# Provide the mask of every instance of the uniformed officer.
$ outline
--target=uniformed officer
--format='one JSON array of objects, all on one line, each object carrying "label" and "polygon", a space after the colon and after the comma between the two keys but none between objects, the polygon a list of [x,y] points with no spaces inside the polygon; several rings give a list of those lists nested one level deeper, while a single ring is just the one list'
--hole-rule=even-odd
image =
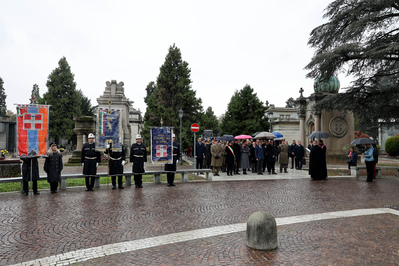
[{"label": "uniformed officer", "polygon": [[132,144],[130,152],[130,162],[133,164],[132,171],[134,175],[134,180],[136,189],[137,188],[142,188],[142,174],[145,172],[144,167],[144,163],[147,162],[147,153],[145,145],[142,143],[142,139],[140,134],[139,134],[137,135],[136,136],[136,143]]},{"label": "uniformed officer", "polygon": [[94,186],[95,178],[97,170],[98,163],[101,161],[100,154],[99,152],[95,150],[94,136],[91,132],[88,136],[88,143],[84,143],[81,154],[81,162],[83,166],[83,174],[87,176],[85,177],[86,185],[86,191],[94,191]]},{"label": "uniformed officer", "polygon": [[180,154],[180,152],[179,143],[175,141],[175,134],[173,134],[173,141],[172,152],[173,156],[172,163],[170,164],[165,164],[165,171],[171,171],[167,173],[167,178],[168,186],[175,186],[174,179],[175,178],[176,164],[178,161]]},{"label": "uniformed officer", "polygon": [[118,186],[119,190],[124,188],[122,181],[123,171],[123,167],[125,163],[126,158],[125,151],[123,144],[121,151],[113,151],[112,148],[112,143],[108,143],[105,153],[109,155],[109,175],[111,176],[112,184],[112,190],[116,189],[116,176],[118,176]]},{"label": "uniformed officer", "polygon": [[47,152],[47,156],[45,160],[44,166],[44,170],[47,174],[47,180],[50,184],[50,187],[51,193],[57,193],[58,185],[59,182],[61,182],[61,172],[63,168],[63,165],[62,154],[57,148],[57,146],[55,142],[53,142],[50,147],[50,148]]},{"label": "uniformed officer", "polygon": [[[39,195],[40,193],[38,190],[37,185],[37,181],[39,178],[39,169],[37,157],[25,158],[20,157],[23,162],[22,167],[23,187],[24,195],[26,196],[28,195],[29,187],[29,182],[31,179],[31,172],[32,172],[32,188],[33,192],[35,195]],[[32,171],[31,171],[31,167],[32,167]]]}]

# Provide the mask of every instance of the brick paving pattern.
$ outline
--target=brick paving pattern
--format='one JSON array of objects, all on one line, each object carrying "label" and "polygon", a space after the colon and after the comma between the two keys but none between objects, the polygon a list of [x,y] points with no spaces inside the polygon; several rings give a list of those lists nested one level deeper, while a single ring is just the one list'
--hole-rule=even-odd
[{"label": "brick paving pattern", "polygon": [[[128,187],[123,190],[111,190],[104,186],[94,192],[85,192],[83,188],[69,188],[56,194],[44,191],[38,196],[24,196],[18,193],[0,193],[0,265],[12,265],[76,251],[129,241],[147,239],[196,230],[244,223],[254,211],[267,211],[277,218],[350,210],[378,208],[396,208],[399,204],[399,177],[383,177],[372,183],[351,177],[329,178],[325,181],[313,181],[308,178],[285,180],[249,180],[245,181],[180,183],[175,187],[168,187],[164,184],[145,183],[143,189]],[[93,259],[78,261],[78,265],[278,265],[399,265],[399,215],[378,214],[289,224],[278,226],[278,249],[271,251],[253,250],[245,246],[245,231],[231,233],[170,244],[153,246],[137,250],[97,257],[93,253]]]}]

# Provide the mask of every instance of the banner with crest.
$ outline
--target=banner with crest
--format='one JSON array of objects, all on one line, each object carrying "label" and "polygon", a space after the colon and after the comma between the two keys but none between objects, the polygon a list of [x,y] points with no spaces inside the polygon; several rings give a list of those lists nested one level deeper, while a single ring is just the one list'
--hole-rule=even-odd
[{"label": "banner with crest", "polygon": [[153,163],[158,164],[163,164],[172,163],[173,159],[173,138],[172,140],[173,133],[173,127],[150,127],[151,137],[151,159]]},{"label": "banner with crest", "polygon": [[96,150],[101,151],[105,151],[108,143],[110,143],[113,151],[121,151],[123,143],[122,115],[122,110],[116,109],[109,109],[97,108],[96,135]]}]

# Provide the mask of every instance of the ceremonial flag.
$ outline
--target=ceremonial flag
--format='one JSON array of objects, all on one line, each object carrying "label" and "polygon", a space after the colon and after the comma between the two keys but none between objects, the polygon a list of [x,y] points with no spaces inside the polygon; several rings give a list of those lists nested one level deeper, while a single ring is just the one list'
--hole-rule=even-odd
[{"label": "ceremonial flag", "polygon": [[45,155],[47,151],[48,134],[49,116],[49,105],[27,104],[16,104],[17,114],[18,142],[18,152],[20,157],[23,154],[27,155],[33,150],[39,155]]},{"label": "ceremonial flag", "polygon": [[173,132],[173,127],[151,127],[151,159],[153,163],[163,164],[172,163],[173,157],[173,138],[172,140]]},{"label": "ceremonial flag", "polygon": [[96,128],[96,150],[102,151],[106,150],[107,143],[112,143],[112,151],[121,151],[123,143],[122,117],[122,111],[117,109],[116,110],[112,109],[110,110],[106,109],[98,108]]}]

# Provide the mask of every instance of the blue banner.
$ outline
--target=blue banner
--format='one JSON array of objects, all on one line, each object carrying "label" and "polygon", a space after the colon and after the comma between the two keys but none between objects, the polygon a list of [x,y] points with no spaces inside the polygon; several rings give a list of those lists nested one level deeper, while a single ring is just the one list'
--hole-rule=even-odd
[{"label": "blue banner", "polygon": [[121,151],[123,143],[122,128],[122,114],[120,110],[116,110],[112,109],[110,110],[106,109],[98,108],[96,128],[96,150],[105,151],[108,143],[112,143],[112,151]]},{"label": "blue banner", "polygon": [[173,127],[150,127],[151,137],[151,159],[153,163],[158,164],[163,164],[172,163],[173,159],[173,141],[172,137],[173,133]]}]

